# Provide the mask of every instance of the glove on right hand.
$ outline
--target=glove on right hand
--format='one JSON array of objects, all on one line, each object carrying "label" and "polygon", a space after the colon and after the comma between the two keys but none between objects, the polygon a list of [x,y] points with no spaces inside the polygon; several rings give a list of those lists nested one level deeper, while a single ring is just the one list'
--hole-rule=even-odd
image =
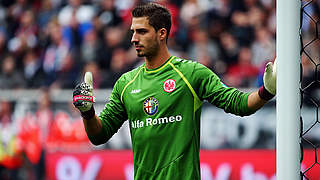
[{"label": "glove on right hand", "polygon": [[75,107],[79,109],[82,114],[90,110],[91,110],[92,107],[95,101],[95,97],[93,95],[93,85],[92,74],[91,72],[87,72],[85,73],[84,82],[82,83],[77,85],[74,91],[73,92],[73,103]]}]

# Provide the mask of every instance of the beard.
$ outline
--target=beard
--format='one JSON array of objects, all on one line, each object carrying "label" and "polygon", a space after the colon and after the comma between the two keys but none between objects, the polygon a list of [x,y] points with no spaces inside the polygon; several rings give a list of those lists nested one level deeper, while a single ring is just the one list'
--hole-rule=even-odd
[{"label": "beard", "polygon": [[159,50],[160,45],[159,44],[156,40],[152,42],[147,48],[144,45],[143,47],[145,48],[141,49],[143,50],[137,51],[137,56],[140,57],[147,57],[147,58],[156,56]]}]

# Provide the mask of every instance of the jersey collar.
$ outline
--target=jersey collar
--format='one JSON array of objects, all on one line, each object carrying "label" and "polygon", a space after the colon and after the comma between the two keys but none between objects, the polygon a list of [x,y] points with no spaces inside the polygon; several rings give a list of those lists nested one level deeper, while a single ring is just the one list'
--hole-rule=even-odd
[{"label": "jersey collar", "polygon": [[148,69],[145,67],[145,63],[143,67],[146,73],[153,73],[157,72],[161,70],[165,67],[173,60],[175,56],[170,56],[167,61],[160,66],[156,68],[152,69]]}]

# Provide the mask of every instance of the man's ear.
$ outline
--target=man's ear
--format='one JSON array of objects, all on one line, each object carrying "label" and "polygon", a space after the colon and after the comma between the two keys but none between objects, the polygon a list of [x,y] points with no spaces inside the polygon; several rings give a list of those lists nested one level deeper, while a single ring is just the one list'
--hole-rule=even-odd
[{"label": "man's ear", "polygon": [[160,40],[166,40],[167,34],[167,30],[165,28],[161,28],[160,30],[159,28],[159,36]]}]

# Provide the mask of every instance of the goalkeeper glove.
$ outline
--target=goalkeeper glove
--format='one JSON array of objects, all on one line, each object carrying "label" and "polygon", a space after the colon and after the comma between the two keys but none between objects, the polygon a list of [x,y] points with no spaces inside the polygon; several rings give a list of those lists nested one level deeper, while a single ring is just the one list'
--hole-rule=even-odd
[{"label": "goalkeeper glove", "polygon": [[276,72],[277,66],[276,61],[275,59],[274,63],[270,62],[267,64],[265,70],[263,78],[264,85],[259,89],[259,95],[262,99],[267,100],[269,100],[273,98],[276,94]]},{"label": "goalkeeper glove", "polygon": [[95,115],[95,111],[93,105],[95,101],[95,97],[93,95],[93,82],[92,73],[90,72],[86,72],[84,78],[84,82],[76,86],[73,92],[73,103],[76,108],[81,112],[81,116],[85,119],[89,120],[90,119]]}]

